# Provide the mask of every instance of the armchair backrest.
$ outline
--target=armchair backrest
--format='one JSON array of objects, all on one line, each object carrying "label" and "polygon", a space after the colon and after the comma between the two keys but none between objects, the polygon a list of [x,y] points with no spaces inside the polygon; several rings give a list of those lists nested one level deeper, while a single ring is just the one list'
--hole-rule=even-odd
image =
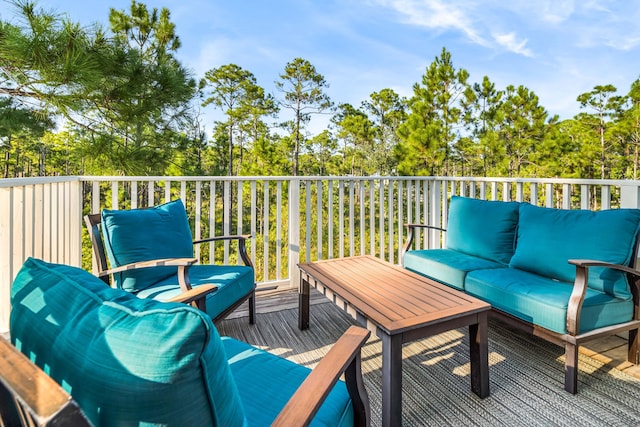
[{"label": "armchair backrest", "polygon": [[[193,258],[193,241],[186,211],[180,199],[149,208],[125,210],[103,210],[101,214],[101,225],[104,248],[110,264],[113,268],[137,262],[169,258]],[[115,285],[119,288],[134,292],[145,289],[160,281],[176,273],[177,267],[155,267],[114,274]]]},{"label": "armchair backrest", "polygon": [[94,425],[123,425],[145,423],[169,425],[243,425],[244,410],[225,355],[221,339],[209,316],[194,308],[178,303],[163,303],[148,299],[140,299],[127,292],[105,286],[98,278],[79,268],[49,263],[31,258],[23,265],[12,286],[10,326],[12,343],[67,391]]}]

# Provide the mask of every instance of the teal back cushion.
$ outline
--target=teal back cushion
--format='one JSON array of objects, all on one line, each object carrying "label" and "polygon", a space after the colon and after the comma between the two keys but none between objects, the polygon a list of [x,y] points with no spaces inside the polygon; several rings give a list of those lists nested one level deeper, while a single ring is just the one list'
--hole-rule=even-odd
[{"label": "teal back cushion", "polygon": [[[568,259],[588,259],[626,265],[630,263],[640,223],[640,209],[617,209],[600,211],[555,209],[539,207],[523,203],[520,208],[520,217],[516,250],[509,266],[566,282],[574,282],[576,267],[568,263]],[[589,268],[589,287],[622,298],[628,297],[630,291],[624,273],[606,268]]]},{"label": "teal back cushion", "polygon": [[[150,208],[126,210],[102,210],[102,230],[106,252],[112,268],[136,262],[168,258],[189,258],[193,257],[192,237],[186,211],[180,199]],[[178,267],[154,267],[114,274],[114,280],[117,287],[134,292],[144,289],[176,273]]]},{"label": "teal back cushion", "polygon": [[457,196],[453,196],[450,202],[447,229],[447,248],[460,252],[504,264],[508,264],[514,252],[519,203],[515,202],[488,201]]},{"label": "teal back cushion", "polygon": [[50,264],[29,258],[18,273],[11,290],[10,332],[13,344],[67,390],[94,424],[98,426],[135,425],[163,425],[168,426],[211,425],[238,426],[244,423],[244,412],[218,332],[207,315],[186,305],[138,298],[125,291],[111,288],[86,271],[65,265]]}]

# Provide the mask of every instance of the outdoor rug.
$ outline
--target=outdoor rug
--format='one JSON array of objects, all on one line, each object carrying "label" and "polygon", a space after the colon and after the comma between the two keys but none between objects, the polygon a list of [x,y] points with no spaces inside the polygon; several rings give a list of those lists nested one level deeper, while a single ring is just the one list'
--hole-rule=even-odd
[{"label": "outdoor rug", "polygon": [[[563,352],[562,348],[492,320],[489,325],[490,397],[479,399],[470,389],[468,335],[466,329],[455,330],[408,344],[403,347],[403,425],[408,426],[640,426],[640,381],[602,363],[581,354],[579,362],[579,392],[575,396],[564,391]],[[309,330],[299,331],[297,325],[297,308],[259,314],[256,325],[249,325],[246,318],[223,320],[218,326],[220,333],[234,337],[312,368],[354,320],[331,303],[312,304]],[[381,426],[381,342],[373,333],[362,352],[364,380],[371,406],[372,426]]]}]

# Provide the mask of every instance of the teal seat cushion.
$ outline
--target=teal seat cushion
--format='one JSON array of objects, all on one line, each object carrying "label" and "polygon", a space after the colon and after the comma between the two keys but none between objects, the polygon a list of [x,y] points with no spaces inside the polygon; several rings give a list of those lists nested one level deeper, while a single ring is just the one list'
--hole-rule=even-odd
[{"label": "teal seat cushion", "polygon": [[[228,337],[222,339],[232,372],[245,408],[249,425],[259,427],[271,425],[284,406],[310,372],[310,369]],[[338,381],[312,421],[310,426],[353,426],[354,420],[353,408],[344,381]]]},{"label": "teal seat cushion", "polygon": [[[566,333],[566,323],[568,303],[572,290],[573,283],[561,282],[524,271],[510,268],[471,271],[467,275],[465,285],[466,292],[487,302],[493,307],[526,321],[561,334]],[[580,322],[580,333],[611,325],[622,323],[632,320],[634,307],[631,297],[617,298],[609,294],[588,288],[581,313]]]},{"label": "teal seat cushion", "polygon": [[446,242],[447,248],[470,255],[486,259],[503,264],[508,264],[514,252],[515,246],[516,228],[518,221],[519,203],[515,202],[488,201],[457,196],[453,196],[450,202],[447,227]]},{"label": "teal seat cushion", "polygon": [[[568,263],[568,259],[590,259],[626,265],[630,263],[640,223],[640,209],[621,209],[598,211],[553,209],[539,207],[523,203],[520,208],[520,217],[516,250],[509,266],[566,282],[574,282],[576,267]],[[588,286],[593,289],[623,298],[630,296],[630,291],[625,273],[605,268],[590,268]]]},{"label": "teal seat cushion", "polygon": [[109,287],[90,273],[75,267],[53,264],[30,258],[25,263],[16,278],[11,289],[10,333],[13,344],[67,390],[95,426],[137,425],[155,425],[176,426],[199,425],[240,426],[245,422],[244,410],[218,333],[207,314],[183,304],[173,304],[138,298],[130,293]]},{"label": "teal seat cushion", "polygon": [[[125,210],[102,210],[102,230],[106,253],[112,268],[136,262],[169,258],[193,258],[193,244],[187,214],[180,199],[150,208]],[[114,280],[117,287],[130,291],[140,291],[169,276],[176,273],[178,267],[154,267],[114,274]]]},{"label": "teal seat cushion", "polygon": [[[218,286],[218,290],[208,295],[206,301],[206,311],[209,316],[215,318],[254,289],[254,271],[250,266],[230,265],[192,265],[188,270],[190,281],[194,288],[202,284],[213,284]],[[162,301],[181,294],[176,274],[136,293],[139,297],[157,299]]]},{"label": "teal seat cushion", "polygon": [[485,269],[504,268],[503,264],[491,261],[449,249],[427,249],[425,250],[414,250],[406,252],[403,259],[403,266],[407,269],[435,280],[442,283],[460,290],[464,290],[464,283],[466,276],[469,271],[480,269]]}]

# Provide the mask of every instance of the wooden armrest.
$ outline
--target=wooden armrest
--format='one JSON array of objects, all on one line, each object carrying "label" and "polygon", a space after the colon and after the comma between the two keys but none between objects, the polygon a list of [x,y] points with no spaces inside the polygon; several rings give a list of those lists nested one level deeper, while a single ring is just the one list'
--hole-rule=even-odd
[{"label": "wooden armrest", "polygon": [[213,241],[228,240],[246,240],[251,238],[253,236],[249,235],[226,235],[224,236],[218,236],[210,237],[203,239],[195,240],[194,239],[193,244],[197,244],[202,243]]},{"label": "wooden armrest", "polygon": [[413,243],[415,235],[415,230],[418,228],[424,228],[437,230],[441,231],[446,232],[447,230],[443,228],[424,224],[409,223],[405,223],[405,227],[407,227],[408,231],[407,241],[403,247],[402,255],[408,251]]},{"label": "wooden armrest", "polygon": [[0,392],[0,425],[22,425],[23,417],[28,417],[31,423],[26,425],[62,425],[87,426],[91,425],[69,394],[57,383],[16,348],[4,338],[0,337]]},{"label": "wooden armrest", "polygon": [[247,253],[246,246],[246,241],[252,237],[251,235],[228,235],[224,236],[218,236],[210,237],[203,239],[193,241],[193,244],[197,244],[209,242],[213,241],[228,240],[238,240],[238,250],[244,265],[254,268],[251,260]]},{"label": "wooden armrest", "polygon": [[[579,335],[580,317],[581,311],[584,301],[588,284],[588,271],[589,267],[604,267],[622,271],[635,277],[640,279],[640,271],[623,265],[596,260],[574,259],[569,259],[569,263],[576,266],[576,277],[572,293],[568,304],[566,326],[568,334],[574,336]],[[633,285],[640,291],[638,279]]]},{"label": "wooden armrest", "polygon": [[579,267],[605,267],[626,272],[627,273],[640,278],[640,271],[623,265],[617,264],[596,260],[574,259],[569,259],[568,262]]},{"label": "wooden armrest", "polygon": [[410,223],[406,223],[405,226],[406,227],[410,230],[417,228],[424,228],[435,229],[440,231],[444,231],[446,232],[447,230],[443,228],[425,224]]},{"label": "wooden armrest", "polygon": [[205,298],[209,294],[218,290],[218,286],[211,284],[207,284],[205,285],[201,285],[181,293],[181,294],[167,300],[167,302],[178,302],[188,304],[192,303]]},{"label": "wooden armrest", "polygon": [[110,275],[116,273],[138,269],[163,266],[189,266],[197,262],[197,258],[166,258],[168,259],[163,259],[143,261],[129,264],[103,271],[98,274],[99,277]]},{"label": "wooden armrest", "polygon": [[368,398],[363,386],[360,368],[361,358],[361,349],[371,333],[363,328],[351,326],[340,338],[304,381],[282,410],[272,425],[285,427],[294,426],[305,426],[309,424],[341,375],[345,373],[348,391],[354,404],[355,425],[368,425],[369,415],[369,407]]}]

